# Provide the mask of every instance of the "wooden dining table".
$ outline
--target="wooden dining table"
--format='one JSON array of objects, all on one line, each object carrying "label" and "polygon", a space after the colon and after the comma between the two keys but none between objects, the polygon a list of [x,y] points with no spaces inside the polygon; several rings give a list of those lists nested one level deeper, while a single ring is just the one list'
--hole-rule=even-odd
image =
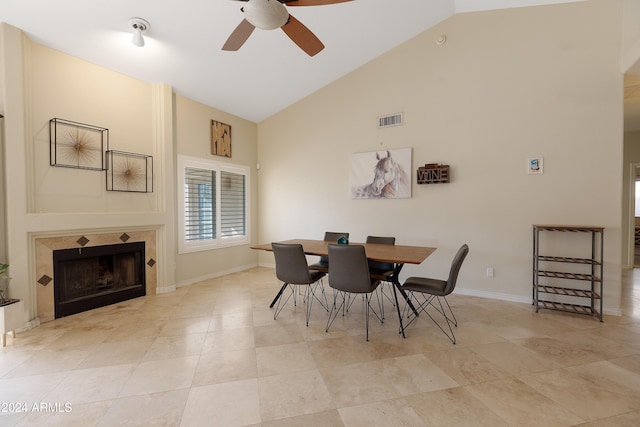
[{"label": "wooden dining table", "polygon": [[[402,320],[402,316],[398,302],[397,292],[399,292],[413,311],[415,315],[419,315],[408,298],[399,281],[399,274],[405,264],[420,264],[438,248],[433,247],[397,245],[349,242],[348,245],[355,245],[364,246],[367,259],[371,261],[388,262],[394,265],[393,273],[394,297],[402,336],[405,337],[404,328]],[[306,255],[328,256],[328,245],[336,242],[320,240],[296,239],[277,242],[287,244],[301,244]],[[251,249],[268,251],[272,251],[271,243],[251,246]],[[280,297],[284,288],[283,287],[271,303],[270,308],[274,305]]]}]

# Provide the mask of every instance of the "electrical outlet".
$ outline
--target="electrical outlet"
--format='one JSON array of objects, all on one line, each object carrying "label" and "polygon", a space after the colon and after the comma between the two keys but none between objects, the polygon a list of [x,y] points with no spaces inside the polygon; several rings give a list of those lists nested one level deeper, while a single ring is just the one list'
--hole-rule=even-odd
[{"label": "electrical outlet", "polygon": [[492,278],[490,277],[494,277],[494,271],[493,267],[488,267],[486,270],[486,276]]}]

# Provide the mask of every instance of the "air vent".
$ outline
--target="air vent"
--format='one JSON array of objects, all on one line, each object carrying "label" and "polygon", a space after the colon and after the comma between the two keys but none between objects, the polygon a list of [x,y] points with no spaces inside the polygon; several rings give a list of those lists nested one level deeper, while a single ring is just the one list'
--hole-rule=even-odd
[{"label": "air vent", "polygon": [[399,126],[403,124],[403,113],[397,113],[395,114],[387,115],[378,117],[378,128],[383,128],[395,126]]}]

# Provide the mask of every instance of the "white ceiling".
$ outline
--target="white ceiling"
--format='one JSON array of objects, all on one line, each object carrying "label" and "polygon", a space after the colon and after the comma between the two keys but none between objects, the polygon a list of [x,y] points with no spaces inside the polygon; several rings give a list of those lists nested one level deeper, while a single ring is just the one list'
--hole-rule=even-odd
[{"label": "white ceiling", "polygon": [[[571,2],[576,0],[360,0],[332,5],[301,7],[288,7],[289,12],[316,34],[326,47],[314,57],[307,56],[281,30],[265,31],[257,29],[237,53],[220,50],[228,36],[243,18],[240,8],[244,3],[230,0],[55,0],[0,0],[0,21],[22,29],[33,41],[144,81],[170,84],[176,93],[254,122],[259,122],[456,13],[495,9]],[[132,17],[142,17],[150,23],[150,28],[145,34],[146,46],[140,49],[132,44],[128,21]]]}]

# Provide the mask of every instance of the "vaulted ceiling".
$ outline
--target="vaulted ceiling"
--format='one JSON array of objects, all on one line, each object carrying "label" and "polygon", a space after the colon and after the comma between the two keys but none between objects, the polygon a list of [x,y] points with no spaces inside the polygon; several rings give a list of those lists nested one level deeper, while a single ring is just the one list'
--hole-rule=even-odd
[{"label": "vaulted ceiling", "polygon": [[[259,122],[398,45],[457,13],[571,2],[575,0],[358,0],[330,5],[299,7],[288,7],[290,13],[309,28],[325,44],[325,49],[311,58],[301,50],[279,29],[271,31],[256,29],[239,51],[221,51],[223,43],[244,17],[240,9],[246,3],[230,0],[92,0],[0,0],[0,21],[22,29],[33,41],[143,81],[167,83],[179,94],[254,122]],[[131,43],[132,34],[128,22],[131,17],[141,17],[149,22],[150,27],[144,34],[146,45],[138,48]]]}]

